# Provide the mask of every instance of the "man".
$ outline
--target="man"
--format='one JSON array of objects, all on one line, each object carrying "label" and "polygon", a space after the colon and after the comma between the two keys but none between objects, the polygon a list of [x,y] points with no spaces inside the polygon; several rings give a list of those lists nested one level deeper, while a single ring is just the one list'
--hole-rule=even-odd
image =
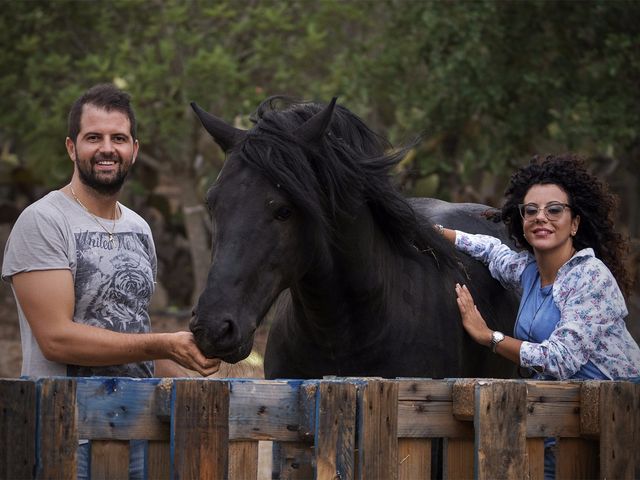
[{"label": "man", "polygon": [[187,373],[173,362],[208,377],[219,369],[219,360],[205,358],[198,349],[190,332],[151,334],[148,307],[153,290],[156,271],[156,253],[149,226],[141,217],[117,201],[123,183],[139,152],[135,116],[129,102],[129,96],[112,85],[104,84],[91,88],[75,102],[70,111],[66,149],[75,167],[70,183],[26,208],[17,221],[7,242],[1,277],[10,282],[16,299],[20,324],[23,358],[22,375],[33,376],[116,376],[149,377],[154,375],[154,359],[158,376],[183,376]]}]

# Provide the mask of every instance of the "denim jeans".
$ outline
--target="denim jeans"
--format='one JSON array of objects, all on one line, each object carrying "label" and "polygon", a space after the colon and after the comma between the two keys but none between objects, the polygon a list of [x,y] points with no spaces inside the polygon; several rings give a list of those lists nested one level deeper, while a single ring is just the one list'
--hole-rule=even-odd
[{"label": "denim jeans", "polygon": [[547,437],[544,441],[544,480],[555,480],[556,455],[556,437]]},{"label": "denim jeans", "polygon": [[[129,480],[144,480],[145,476],[146,464],[145,460],[148,441],[144,440],[131,440],[130,445]],[[90,443],[86,442],[79,445],[77,453],[77,480],[89,480],[91,469],[91,458]]]}]

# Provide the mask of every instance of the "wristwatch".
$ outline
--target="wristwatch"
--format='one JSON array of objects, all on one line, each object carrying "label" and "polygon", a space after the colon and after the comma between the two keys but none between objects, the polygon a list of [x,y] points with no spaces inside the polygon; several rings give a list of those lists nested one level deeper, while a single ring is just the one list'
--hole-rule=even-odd
[{"label": "wristwatch", "polygon": [[491,351],[495,353],[497,345],[505,339],[505,335],[501,332],[497,331],[493,331],[491,336],[491,340],[490,345]]}]

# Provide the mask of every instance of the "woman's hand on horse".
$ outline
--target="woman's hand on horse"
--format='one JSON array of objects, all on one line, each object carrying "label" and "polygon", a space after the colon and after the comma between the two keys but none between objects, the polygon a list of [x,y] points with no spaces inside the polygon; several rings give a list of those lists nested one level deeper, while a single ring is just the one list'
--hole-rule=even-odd
[{"label": "woman's hand on horse", "polygon": [[457,302],[462,319],[463,326],[467,332],[474,340],[482,345],[486,346],[490,346],[492,331],[487,325],[477,308],[471,294],[465,284],[461,286],[457,283],[455,289],[457,297]]}]

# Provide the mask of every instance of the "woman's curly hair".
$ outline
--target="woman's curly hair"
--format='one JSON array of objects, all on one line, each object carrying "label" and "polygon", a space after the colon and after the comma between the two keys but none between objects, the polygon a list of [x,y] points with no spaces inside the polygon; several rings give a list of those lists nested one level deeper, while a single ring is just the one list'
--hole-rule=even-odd
[{"label": "woman's curly hair", "polygon": [[513,174],[505,193],[505,202],[502,208],[501,216],[507,227],[510,235],[519,246],[533,252],[532,248],[524,237],[523,226],[518,205],[523,203],[525,195],[533,185],[548,184],[558,185],[567,193],[572,217],[580,214],[580,226],[573,240],[573,244],[577,251],[589,247],[594,249],[596,257],[603,261],[613,274],[625,297],[630,293],[632,281],[622,261],[628,250],[628,243],[624,237],[615,231],[612,216],[618,204],[618,198],[610,193],[607,186],[586,170],[583,160],[574,154],[566,154],[557,156],[550,155],[542,159],[537,156],[532,159],[529,165],[521,168]]}]

